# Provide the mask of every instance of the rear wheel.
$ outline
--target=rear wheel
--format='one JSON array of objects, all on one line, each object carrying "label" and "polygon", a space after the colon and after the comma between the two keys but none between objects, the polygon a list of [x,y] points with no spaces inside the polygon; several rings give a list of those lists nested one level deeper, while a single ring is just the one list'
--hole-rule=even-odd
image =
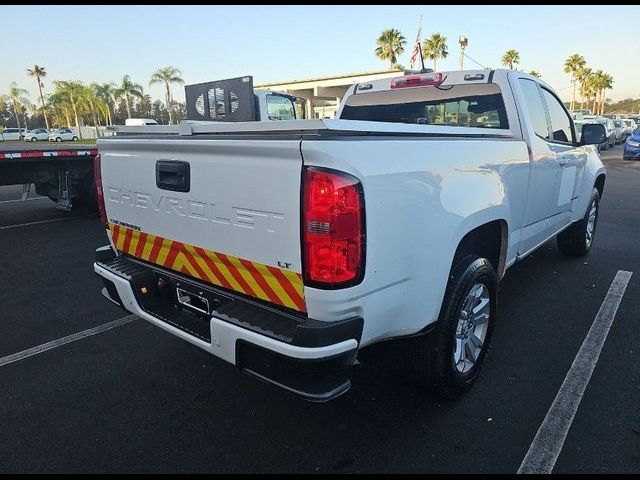
[{"label": "rear wheel", "polygon": [[448,284],[438,323],[435,329],[427,335],[416,337],[410,347],[410,359],[414,372],[414,379],[432,388],[443,397],[451,399],[458,397],[470,388],[479,375],[489,347],[496,315],[497,274],[489,261],[476,255],[467,255],[457,261]]},{"label": "rear wheel", "polygon": [[557,244],[560,251],[563,255],[578,257],[586,255],[592,247],[597,225],[600,196],[598,190],[594,187],[591,198],[584,217],[580,221],[576,222],[557,236]]}]

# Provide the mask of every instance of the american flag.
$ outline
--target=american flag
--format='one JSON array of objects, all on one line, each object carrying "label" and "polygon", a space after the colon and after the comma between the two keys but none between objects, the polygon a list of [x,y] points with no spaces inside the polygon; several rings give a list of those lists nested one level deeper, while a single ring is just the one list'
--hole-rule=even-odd
[{"label": "american flag", "polygon": [[421,28],[420,26],[417,36],[416,41],[413,48],[410,59],[410,69],[413,69],[415,65],[417,60],[421,53],[420,43],[421,39]]}]

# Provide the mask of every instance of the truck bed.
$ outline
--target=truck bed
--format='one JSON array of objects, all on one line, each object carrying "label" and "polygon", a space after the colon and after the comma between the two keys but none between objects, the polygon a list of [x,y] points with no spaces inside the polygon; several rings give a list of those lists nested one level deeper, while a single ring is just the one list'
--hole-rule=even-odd
[{"label": "truck bed", "polygon": [[[234,123],[186,121],[174,126],[119,126],[115,129],[118,135],[110,138],[117,140],[119,136],[131,136],[153,138],[175,135],[182,136],[216,136],[259,135],[272,136],[293,135],[340,136],[358,135],[375,136],[384,135],[397,136],[441,137],[445,136],[466,137],[514,138],[513,132],[505,129],[411,124],[331,119],[314,119],[312,120],[296,120],[272,122],[240,122]],[[99,142],[111,140],[108,138],[99,140]]]}]

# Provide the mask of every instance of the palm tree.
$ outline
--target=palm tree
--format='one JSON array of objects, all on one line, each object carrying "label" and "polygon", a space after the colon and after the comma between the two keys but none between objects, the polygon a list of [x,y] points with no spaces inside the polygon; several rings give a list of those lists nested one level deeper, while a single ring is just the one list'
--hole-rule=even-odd
[{"label": "palm tree", "polygon": [[98,128],[99,124],[98,111],[98,105],[101,101],[97,94],[96,90],[97,84],[93,83],[88,86],[84,87],[81,93],[81,99],[89,109],[92,116],[93,123],[96,129],[96,138],[98,135]]},{"label": "palm tree", "polygon": [[184,84],[184,80],[180,77],[181,71],[175,67],[167,66],[168,67],[161,68],[154,72],[149,83],[150,86],[156,84],[164,84],[165,88],[165,97],[167,108],[169,112],[169,124],[173,124],[172,105],[173,100],[170,88],[170,84],[175,83],[180,84]]},{"label": "palm tree", "polygon": [[541,78],[541,74],[537,71],[536,70],[532,70],[528,73],[532,76],[537,78]]},{"label": "palm tree", "polygon": [[124,97],[128,118],[131,118],[131,97],[142,98],[143,94],[143,88],[141,85],[134,83],[131,79],[129,75],[124,75],[124,76],[119,87],[117,87],[114,93],[116,98]]},{"label": "palm tree", "polygon": [[46,126],[47,129],[49,129],[49,123],[46,110],[46,106],[42,89],[44,85],[41,80],[47,75],[45,67],[41,67],[36,65],[31,69],[27,69],[27,75],[36,78],[37,83],[38,87]]},{"label": "palm tree", "polygon": [[67,97],[58,92],[54,92],[48,99],[48,105],[52,107],[54,115],[54,123],[61,125],[63,124],[62,117],[64,117],[65,122],[67,128],[71,128],[71,124],[69,111],[71,107],[70,103]]},{"label": "palm tree", "polygon": [[439,33],[435,33],[429,38],[424,41],[422,47],[423,58],[433,60],[434,70],[437,70],[437,60],[441,58],[443,59],[447,57],[448,53],[446,42],[446,38]]},{"label": "palm tree", "polygon": [[586,83],[589,77],[592,73],[592,69],[587,67],[581,67],[576,73],[576,80],[580,83],[581,105],[581,109],[583,109],[585,101],[584,97],[586,92],[585,91]]},{"label": "palm tree", "polygon": [[106,116],[105,120],[108,125],[112,125],[111,105],[114,104],[115,106],[115,97],[116,85],[112,82],[107,82],[109,83],[94,84],[94,89],[97,95],[102,101],[106,106]]},{"label": "palm tree", "polygon": [[403,53],[406,40],[399,30],[395,29],[385,29],[377,40],[378,47],[375,50],[375,54],[382,60],[389,60],[390,62],[391,69],[396,68],[397,62],[397,57]]},{"label": "palm tree", "polygon": [[584,82],[583,91],[584,96],[587,98],[587,108],[590,101],[593,103],[591,108],[592,112],[596,112],[596,106],[599,88],[599,78],[600,76],[597,71],[596,73],[591,73]]},{"label": "palm tree", "polygon": [[25,128],[27,128],[28,129],[26,112],[28,112],[32,120],[36,118],[40,112],[44,110],[40,106],[39,108],[36,104],[29,102],[31,101],[27,101],[24,106],[26,111],[24,116],[25,120]]},{"label": "palm tree", "polygon": [[504,66],[508,66],[511,70],[515,64],[519,64],[520,59],[519,52],[514,49],[508,49],[502,57],[501,61]]},{"label": "palm tree", "polygon": [[614,78],[609,74],[603,72],[601,79],[601,90],[600,111],[600,115],[604,114],[604,109],[606,90],[613,88]]},{"label": "palm tree", "polygon": [[576,89],[577,79],[576,75],[578,71],[586,66],[586,62],[585,58],[581,55],[576,53],[567,58],[564,65],[564,72],[571,75],[571,82],[573,87],[573,91],[571,105],[571,110],[574,110],[575,106]]},{"label": "palm tree", "polygon": [[75,126],[78,132],[79,137],[82,139],[79,122],[79,113],[80,103],[82,100],[85,88],[86,88],[82,82],[78,81],[53,81],[56,88],[56,92],[68,100],[73,111],[75,122]]},{"label": "palm tree", "polygon": [[603,93],[604,77],[604,72],[599,69],[590,75],[587,81],[587,85],[586,89],[589,93],[593,101],[592,108],[593,113],[596,114],[600,109],[600,99]]},{"label": "palm tree", "polygon": [[8,98],[12,105],[14,113],[16,117],[17,125],[18,128],[21,128],[19,113],[23,110],[23,105],[29,101],[26,98],[28,91],[24,89],[19,87],[16,82],[12,82],[9,87],[9,93]]}]

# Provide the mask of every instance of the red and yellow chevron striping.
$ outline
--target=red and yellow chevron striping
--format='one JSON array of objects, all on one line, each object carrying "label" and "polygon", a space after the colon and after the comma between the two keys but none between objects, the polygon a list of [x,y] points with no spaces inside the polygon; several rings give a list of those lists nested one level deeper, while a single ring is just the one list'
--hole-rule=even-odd
[{"label": "red and yellow chevron striping", "polygon": [[115,224],[110,222],[109,226],[114,244],[119,251],[143,260],[190,276],[203,281],[302,312],[306,312],[302,276],[297,273],[224,254],[146,233]]}]

